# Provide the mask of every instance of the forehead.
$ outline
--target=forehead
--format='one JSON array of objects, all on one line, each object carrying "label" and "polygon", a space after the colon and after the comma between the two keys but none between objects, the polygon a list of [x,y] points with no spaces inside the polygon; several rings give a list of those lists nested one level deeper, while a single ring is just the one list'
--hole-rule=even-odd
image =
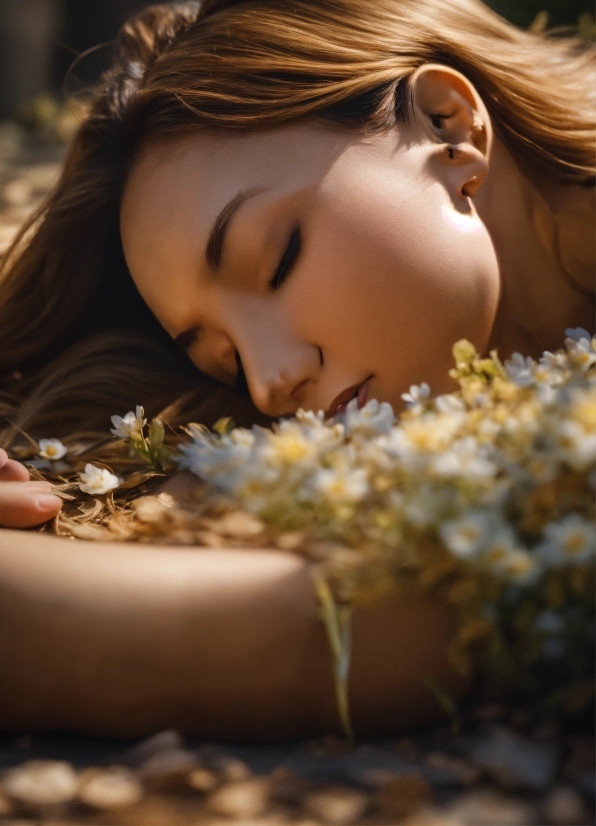
[{"label": "forehead", "polygon": [[121,204],[121,227],[124,243],[134,240],[135,231],[142,227],[160,231],[173,228],[171,218],[174,214],[180,219],[193,213],[194,221],[209,226],[224,205],[240,191],[255,187],[284,189],[306,185],[320,179],[355,137],[313,125],[295,125],[274,130],[233,136],[199,133],[177,141],[150,144],[142,150],[127,180]]},{"label": "forehead", "polygon": [[120,228],[125,257],[132,276],[149,306],[162,301],[164,277],[175,280],[190,272],[198,274],[205,268],[204,252],[211,227],[219,213],[239,192],[255,188],[267,190],[272,200],[319,184],[345,150],[359,140],[353,135],[309,125],[301,124],[269,131],[230,136],[198,133],[180,140],[149,144],[141,152],[129,175],[121,203]]}]

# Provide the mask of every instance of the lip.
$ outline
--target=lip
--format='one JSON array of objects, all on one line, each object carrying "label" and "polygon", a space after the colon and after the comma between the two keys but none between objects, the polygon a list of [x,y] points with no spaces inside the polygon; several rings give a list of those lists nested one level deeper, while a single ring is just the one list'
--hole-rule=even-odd
[{"label": "lip", "polygon": [[368,383],[373,376],[369,376],[362,382],[346,389],[335,398],[329,408],[327,414],[328,417],[333,417],[341,413],[345,412],[348,403],[354,398],[358,398],[358,408],[360,409],[365,405],[368,398]]}]

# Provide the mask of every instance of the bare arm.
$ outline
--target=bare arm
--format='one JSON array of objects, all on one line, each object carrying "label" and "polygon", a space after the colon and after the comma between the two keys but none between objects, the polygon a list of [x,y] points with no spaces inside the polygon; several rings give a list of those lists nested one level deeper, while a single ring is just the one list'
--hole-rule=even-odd
[{"label": "bare arm", "polygon": [[[108,735],[141,735],[170,725],[200,736],[232,739],[287,737],[339,731],[330,656],[313,592],[308,565],[299,557],[278,551],[181,549],[84,542],[0,529],[0,728],[15,730],[55,728]],[[465,688],[447,664],[445,652],[454,625],[447,610],[429,601],[411,601],[357,613],[354,620],[354,645],[350,695],[356,731],[361,734],[385,733],[439,717],[441,711],[421,681],[428,676],[457,696]]]}]

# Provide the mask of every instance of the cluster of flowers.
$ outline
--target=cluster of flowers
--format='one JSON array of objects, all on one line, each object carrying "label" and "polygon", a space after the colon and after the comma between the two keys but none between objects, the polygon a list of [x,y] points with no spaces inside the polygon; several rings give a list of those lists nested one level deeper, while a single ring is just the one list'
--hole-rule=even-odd
[{"label": "cluster of flowers", "polygon": [[450,654],[456,666],[468,668],[474,643],[491,638],[491,656],[505,667],[521,660],[531,664],[561,662],[570,678],[568,659],[579,644],[583,651],[593,644],[594,570],[595,553],[594,498],[596,454],[596,341],[583,329],[566,330],[566,350],[545,353],[539,361],[517,355],[503,364],[494,351],[488,359],[479,358],[472,344],[463,340],[454,346],[456,366],[450,373],[460,384],[460,391],[432,398],[428,385],[414,386],[403,397],[407,408],[397,419],[390,405],[371,400],[361,410],[353,400],[344,413],[326,422],[322,413],[299,411],[294,418],[280,421],[273,429],[220,427],[216,434],[194,424],[188,427],[192,442],[181,445],[181,466],[218,486],[279,533],[298,532],[320,558],[339,601],[352,602],[395,589],[431,591],[455,606],[462,614],[461,630]]},{"label": "cluster of flowers", "polygon": [[[153,420],[148,428],[143,407],[138,405],[135,411],[130,411],[123,417],[117,415],[111,416],[112,426],[110,431],[113,436],[128,443],[133,452],[151,468],[156,470],[172,451],[163,444],[165,435],[163,423],[159,417]],[[88,462],[83,471],[78,473],[78,487],[81,492],[91,495],[105,495],[120,487],[124,480],[106,467],[100,467]],[[68,447],[56,438],[39,439],[37,457],[27,462],[35,468],[49,470],[54,476],[72,469],[65,460],[68,452]]]},{"label": "cluster of flowers", "polygon": [[[108,494],[110,508],[100,513],[103,527],[97,538],[155,539],[177,541],[206,542],[218,528],[226,543],[232,517],[244,541],[262,542],[306,554],[317,561],[317,588],[337,667],[345,682],[349,606],[394,594],[429,593],[453,606],[460,616],[459,631],[449,651],[454,666],[464,672],[481,655],[492,672],[544,694],[548,683],[554,694],[590,679],[594,656],[594,602],[596,447],[596,341],[583,329],[566,330],[565,350],[545,353],[539,361],[516,354],[503,364],[495,352],[482,359],[467,340],[454,345],[455,368],[451,372],[461,390],[433,398],[428,385],[413,386],[403,397],[407,409],[397,417],[390,405],[372,400],[359,410],[355,400],[337,417],[326,421],[323,413],[301,411],[271,428],[234,428],[231,420],[221,420],[212,431],[193,423],[185,429],[190,438],[178,445],[178,453],[164,444],[164,425],[159,417],[148,423],[142,407],[112,419],[112,432],[149,470],[123,480],[109,469],[88,463],[69,484],[94,497]],[[214,496],[214,509],[204,500],[173,507],[151,497],[127,501],[139,480],[173,471],[178,463],[225,493],[230,514]],[[40,440],[37,465],[59,471],[68,450],[59,441]],[[338,676],[338,697],[347,721],[347,700]]]}]

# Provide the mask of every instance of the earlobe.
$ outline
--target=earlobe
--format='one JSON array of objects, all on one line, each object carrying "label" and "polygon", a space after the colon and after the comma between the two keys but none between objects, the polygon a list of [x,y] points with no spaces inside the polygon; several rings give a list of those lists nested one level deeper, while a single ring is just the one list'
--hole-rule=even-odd
[{"label": "earlobe", "polygon": [[488,112],[472,83],[461,73],[449,67],[438,64],[425,64],[416,71],[410,81],[411,103],[415,120],[426,132],[431,134],[439,142],[454,145],[470,144],[487,158],[492,142],[492,129]]}]

